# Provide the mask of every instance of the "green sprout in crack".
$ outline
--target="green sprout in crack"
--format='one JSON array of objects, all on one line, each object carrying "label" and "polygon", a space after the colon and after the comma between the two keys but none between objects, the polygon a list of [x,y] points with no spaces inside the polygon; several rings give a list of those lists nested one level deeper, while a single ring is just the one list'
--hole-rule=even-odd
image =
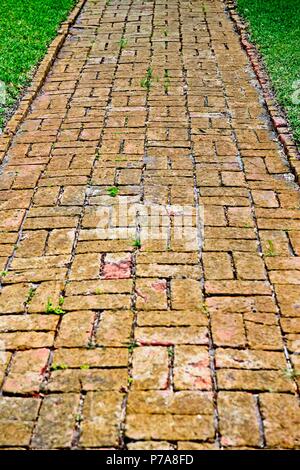
[{"label": "green sprout in crack", "polygon": [[117,162],[119,162],[126,161],[126,157],[118,156],[113,159]]},{"label": "green sprout in crack", "polygon": [[48,298],[47,304],[46,306],[45,313],[50,314],[62,315],[66,313],[65,312],[62,308],[61,310],[61,304],[58,305],[60,306],[55,307],[52,302],[50,298]]},{"label": "green sprout in crack", "polygon": [[8,271],[1,271],[0,273],[0,277],[6,277],[8,275]]},{"label": "green sprout in crack", "polygon": [[209,314],[209,310],[207,305],[204,301],[201,305],[200,309],[201,309],[203,313],[207,315]]},{"label": "green sprout in crack", "polygon": [[150,66],[147,70],[146,75],[141,81],[141,87],[145,88],[148,92],[150,89],[152,84],[153,78],[153,71],[151,67]]},{"label": "green sprout in crack", "polygon": [[164,36],[167,37],[168,35],[168,30],[165,29],[164,32]]},{"label": "green sprout in crack", "polygon": [[107,189],[108,195],[112,197],[116,197],[117,196],[119,192],[119,188],[115,187],[117,186],[113,186]]},{"label": "green sprout in crack", "polygon": [[270,256],[275,256],[276,254],[276,253],[273,241],[271,240],[267,240],[267,245],[268,247],[266,251],[265,256],[272,257]]},{"label": "green sprout in crack", "polygon": [[133,378],[132,377],[128,377],[128,385],[130,386],[133,382]]},{"label": "green sprout in crack", "polygon": [[128,40],[124,37],[122,37],[119,42],[120,48],[121,50],[125,48],[127,46],[128,42]]},{"label": "green sprout in crack", "polygon": [[84,364],[80,366],[81,371],[82,370],[86,370],[90,369],[90,366],[88,364]]},{"label": "green sprout in crack", "polygon": [[174,350],[172,346],[169,346],[167,349],[168,353],[168,357],[172,359],[174,358]]},{"label": "green sprout in crack", "polygon": [[97,295],[101,295],[103,292],[100,288],[96,288],[95,290],[95,294]]},{"label": "green sprout in crack", "polygon": [[135,239],[132,244],[133,247],[140,249],[142,245],[141,246],[141,241],[139,239]]},{"label": "green sprout in crack", "polygon": [[33,298],[35,294],[36,290],[36,289],[37,288],[31,287],[29,289],[25,303],[28,304]]},{"label": "green sprout in crack", "polygon": [[128,352],[131,353],[135,350],[134,349],[138,347],[139,345],[136,340],[132,341],[128,346]]},{"label": "green sprout in crack", "polygon": [[51,371],[62,370],[64,370],[68,368],[68,366],[66,364],[62,363],[53,363],[51,367],[50,368]]},{"label": "green sprout in crack", "polygon": [[289,378],[287,379],[293,380],[297,379],[300,375],[300,373],[299,373],[294,370],[290,368],[285,368],[283,372],[284,377]]}]

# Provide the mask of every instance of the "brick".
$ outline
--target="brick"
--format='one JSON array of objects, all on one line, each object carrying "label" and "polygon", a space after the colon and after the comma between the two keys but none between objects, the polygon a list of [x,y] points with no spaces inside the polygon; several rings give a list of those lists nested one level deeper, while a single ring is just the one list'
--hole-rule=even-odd
[{"label": "brick", "polygon": [[212,443],[208,442],[198,443],[200,442],[184,441],[178,441],[177,445],[177,449],[180,451],[192,450],[217,450],[219,449],[217,444]]},{"label": "brick", "polygon": [[33,256],[42,256],[44,252],[46,242],[48,233],[44,230],[31,231],[24,232],[16,254],[17,257],[30,258]]},{"label": "brick", "polygon": [[[41,401],[39,398],[31,398],[9,397],[0,397],[1,420],[14,421],[25,421],[30,422],[35,420],[38,414],[39,408]],[[12,446],[14,444],[8,443]]]},{"label": "brick", "polygon": [[264,264],[262,258],[258,255],[241,253],[234,253],[233,257],[235,266],[237,271],[237,275],[239,279],[246,280],[265,280],[266,276]]},{"label": "brick", "polygon": [[82,390],[86,391],[119,390],[123,387],[126,387],[128,382],[127,369],[116,369],[82,370],[69,369],[54,371],[52,373],[47,387],[50,392],[79,392]]},{"label": "brick", "polygon": [[99,254],[79,254],[75,256],[72,267],[70,278],[72,280],[77,280],[94,279],[99,278],[100,270],[100,266],[101,260]]},{"label": "brick", "polygon": [[205,440],[214,436],[213,418],[209,416],[193,415],[192,416],[174,415],[167,416],[165,415],[131,414],[127,417],[126,426],[126,436],[131,439],[142,439],[149,440],[153,439],[170,440],[193,440]]},{"label": "brick", "polygon": [[0,331],[6,332],[23,331],[55,331],[59,319],[57,315],[44,315],[33,314],[29,315],[4,315],[0,316]]},{"label": "brick", "polygon": [[136,283],[136,292],[137,296],[136,305],[138,309],[145,310],[162,309],[167,308],[167,297],[166,290],[167,286],[165,280],[157,279],[144,279],[142,280],[138,279]]},{"label": "brick", "polygon": [[293,392],[293,384],[291,380],[286,377],[282,371],[254,370],[220,369],[217,373],[218,387],[223,390],[235,390],[256,391],[254,390],[264,391]]},{"label": "brick", "polygon": [[66,313],[63,317],[59,328],[58,335],[55,341],[55,346],[56,348],[64,346],[67,347],[73,347],[86,346],[90,338],[92,332],[95,316],[95,312],[85,311],[78,312]]},{"label": "brick", "polygon": [[230,315],[218,313],[214,313],[211,318],[212,332],[213,342],[218,346],[224,346],[241,347],[245,346],[246,342],[245,332],[244,327],[242,315],[238,314],[230,314]]},{"label": "brick", "polygon": [[208,351],[205,347],[193,346],[176,346],[175,349],[174,374],[174,386],[176,390],[211,390],[211,377],[209,365],[209,356]]},{"label": "brick", "polygon": [[195,415],[199,414],[204,415],[213,415],[213,398],[211,392],[201,391],[180,391],[174,392],[170,390],[151,390],[143,391],[133,390],[129,392],[127,410],[128,414],[162,414]]},{"label": "brick", "polygon": [[20,422],[16,421],[0,420],[0,442],[2,446],[28,446],[30,442],[31,438],[32,431],[34,427],[34,422],[25,422],[27,421]]},{"label": "brick", "polygon": [[299,446],[300,436],[299,434],[300,430],[300,411],[298,402],[296,396],[285,394],[279,394],[267,393],[260,396],[260,402],[264,425],[266,440],[267,445],[271,447],[285,448],[290,449]]},{"label": "brick", "polygon": [[186,308],[192,308],[190,309],[200,308],[202,303],[202,296],[201,287],[199,282],[191,279],[179,280],[171,280],[171,298],[172,308],[176,310],[180,310]]},{"label": "brick", "polygon": [[139,441],[135,442],[131,442],[127,444],[127,448],[132,451],[137,450],[173,450],[174,448],[171,444],[165,441]]},{"label": "brick", "polygon": [[[33,290],[33,295],[28,305],[28,311],[31,313],[45,313],[47,309],[48,302],[51,302],[54,307],[58,307],[63,287],[63,282],[59,282],[55,281],[54,282],[50,281],[51,282],[43,282],[38,285],[36,289],[33,286],[34,292]],[[28,290],[28,296],[29,294],[29,288]]]},{"label": "brick", "polygon": [[238,392],[220,392],[218,395],[218,404],[221,440],[221,444],[226,447],[235,446],[259,446],[261,443],[257,411],[256,409],[255,398],[250,394]]},{"label": "brick", "polygon": [[116,348],[118,347],[108,348],[103,348],[88,349],[78,348],[62,348],[55,350],[53,358],[53,364],[64,365],[70,368],[80,368],[84,366],[91,368],[120,367],[127,367],[128,361],[128,348]]},{"label": "brick", "polygon": [[216,312],[221,313],[241,313],[247,315],[254,315],[258,314],[262,312],[269,312],[276,313],[276,307],[274,302],[271,296],[267,296],[255,297],[256,296],[248,297],[229,297],[223,296],[221,297],[210,297],[206,299],[206,304],[210,312],[212,313]]},{"label": "brick", "polygon": [[129,345],[134,317],[133,312],[124,310],[125,311],[105,311],[101,313],[100,321],[96,335],[96,342],[98,345],[106,347],[111,346],[120,346]]},{"label": "brick", "polygon": [[0,230],[3,231],[18,231],[19,228],[24,216],[25,212],[24,210],[19,209],[16,209],[12,210],[0,211]]},{"label": "brick", "polygon": [[83,281],[79,282],[75,281],[68,284],[66,288],[66,296],[75,295],[100,295],[110,293],[116,294],[119,293],[132,293],[132,281],[130,280],[116,279],[118,280],[101,280]]},{"label": "brick", "polygon": [[254,227],[254,223],[252,214],[251,213],[251,209],[248,207],[228,207],[228,215],[229,225],[235,227]]},{"label": "brick", "polygon": [[12,355],[11,353],[6,351],[5,349],[5,345],[4,345],[0,343],[0,382],[2,383],[4,379],[6,371],[11,359]]},{"label": "brick", "polygon": [[230,256],[226,253],[203,253],[202,258],[203,258],[205,277],[207,279],[233,279],[233,273],[231,261]]},{"label": "brick", "polygon": [[89,392],[86,396],[84,403],[82,415],[83,417],[80,440],[79,442],[82,447],[102,447],[118,446],[119,430],[119,424],[121,419],[122,405],[124,395],[119,392]]},{"label": "brick", "polygon": [[135,336],[138,341],[143,344],[161,345],[186,344],[208,344],[208,332],[207,328],[203,327],[197,327],[193,326],[181,327],[176,327],[139,327],[135,329]]},{"label": "brick", "polygon": [[72,247],[74,242],[75,230],[55,229],[50,233],[48,240],[47,247],[47,255],[54,255],[58,254],[69,253],[72,251]]},{"label": "brick", "polygon": [[63,305],[63,309],[67,311],[87,310],[120,309],[130,309],[131,303],[131,296],[123,294],[101,294],[96,293],[96,295],[82,295],[66,297],[65,301]]},{"label": "brick", "polygon": [[207,326],[208,322],[207,314],[205,312],[203,308],[198,310],[190,310],[152,311],[138,311],[137,316],[137,322],[138,326],[194,326]]},{"label": "brick", "polygon": [[300,287],[294,285],[290,286],[276,285],[275,288],[276,295],[280,304],[281,312],[283,316],[292,317],[300,317],[300,306],[299,301],[300,291]]},{"label": "brick", "polygon": [[280,330],[278,326],[262,325],[258,323],[246,322],[247,337],[251,348],[256,349],[282,350],[283,346],[282,341]]},{"label": "brick", "polygon": [[24,313],[24,306],[26,299],[28,295],[29,286],[24,283],[10,286],[6,286],[1,290],[0,297],[0,311],[3,315],[3,313]]},{"label": "brick", "polygon": [[271,369],[285,370],[286,362],[283,352],[264,351],[258,350],[243,349],[243,350],[227,348],[226,349],[218,348],[216,350],[215,357],[216,367],[219,369],[229,368],[233,369],[250,369],[254,370],[267,369]]},{"label": "brick", "polygon": [[254,204],[260,207],[278,207],[278,201],[277,201],[275,193],[272,191],[256,191],[256,190],[251,192],[254,200]]},{"label": "brick", "polygon": [[263,281],[249,281],[234,280],[230,281],[207,281],[205,285],[206,289],[209,294],[238,295],[271,295],[271,291],[270,287],[268,283]]},{"label": "brick", "polygon": [[33,348],[52,347],[54,339],[54,332],[41,332],[35,331],[21,332],[17,331],[19,332],[0,333],[0,341],[4,344],[6,349],[11,350],[21,350]]},{"label": "brick", "polygon": [[49,356],[49,350],[44,348],[19,352],[17,352],[13,359],[9,373],[5,381],[3,388],[5,392],[16,393],[21,393],[38,392],[44,376],[47,367],[47,363]]},{"label": "brick", "polygon": [[36,449],[45,449],[70,448],[73,436],[73,431],[75,427],[75,423],[76,415],[79,404],[79,394],[54,394],[44,398],[35,430],[32,440],[32,446]]},{"label": "brick", "polygon": [[141,347],[135,348],[133,352],[132,371],[132,377],[133,381],[132,386],[134,390],[164,389],[168,386],[169,375],[168,358],[168,352],[167,348],[156,346],[158,347]]}]

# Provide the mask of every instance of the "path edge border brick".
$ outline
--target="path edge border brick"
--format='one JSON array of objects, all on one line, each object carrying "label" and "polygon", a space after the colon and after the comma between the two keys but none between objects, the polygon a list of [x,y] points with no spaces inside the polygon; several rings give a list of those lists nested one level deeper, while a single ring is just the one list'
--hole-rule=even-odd
[{"label": "path edge border brick", "polygon": [[235,0],[223,0],[226,9],[231,19],[240,38],[240,42],[247,55],[253,70],[261,88],[265,104],[271,118],[271,122],[290,164],[292,170],[298,183],[300,182],[300,151],[294,139],[286,114],[275,98],[271,80],[268,74],[261,55],[255,45],[249,40],[249,30],[247,24],[237,11],[237,5]]},{"label": "path edge border brick", "polygon": [[34,74],[31,84],[27,89],[24,95],[21,99],[16,110],[6,124],[2,134],[0,136],[0,164],[1,164],[10,146],[12,141],[20,126],[26,117],[30,109],[32,103],[40,91],[51,68],[68,34],[70,29],[74,24],[82,10],[87,0],[78,0],[68,17],[65,21],[61,23],[56,36],[52,41],[48,47],[46,54],[38,66]]}]

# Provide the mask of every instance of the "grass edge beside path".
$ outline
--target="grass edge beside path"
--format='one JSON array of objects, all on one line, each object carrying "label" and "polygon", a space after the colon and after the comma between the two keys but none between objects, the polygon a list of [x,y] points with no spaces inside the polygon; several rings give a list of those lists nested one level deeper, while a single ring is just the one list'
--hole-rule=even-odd
[{"label": "grass edge beside path", "polygon": [[78,0],[1,0],[0,7],[0,134],[7,121],[12,114],[15,106],[24,88],[30,84],[34,72],[38,64],[44,57],[51,42],[55,37],[60,25],[67,17],[76,4]]},{"label": "grass edge beside path", "polygon": [[280,105],[285,110],[294,135],[295,140],[298,145],[300,144],[300,39],[300,0],[254,0],[236,0],[238,12],[246,21],[249,27],[250,39],[257,47],[262,57],[271,81],[272,86],[277,100]]}]

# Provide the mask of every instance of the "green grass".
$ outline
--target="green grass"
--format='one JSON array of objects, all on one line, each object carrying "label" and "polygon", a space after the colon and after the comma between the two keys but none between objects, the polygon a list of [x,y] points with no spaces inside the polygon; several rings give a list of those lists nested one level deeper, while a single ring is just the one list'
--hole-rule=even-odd
[{"label": "green grass", "polygon": [[[258,47],[262,55],[268,71],[271,78],[278,102],[285,108],[297,142],[300,143],[300,13],[300,0],[237,0],[239,13],[250,23],[251,39]],[[293,103],[293,95],[296,100],[298,103]]]},{"label": "green grass", "polygon": [[5,104],[0,102],[0,128],[3,127],[6,118],[8,114],[18,97],[22,88],[30,82],[31,74],[34,67],[43,57],[51,40],[55,37],[59,24],[66,19],[68,14],[72,7],[76,4],[76,0],[0,0],[0,81],[5,83],[6,89],[6,95]]}]

